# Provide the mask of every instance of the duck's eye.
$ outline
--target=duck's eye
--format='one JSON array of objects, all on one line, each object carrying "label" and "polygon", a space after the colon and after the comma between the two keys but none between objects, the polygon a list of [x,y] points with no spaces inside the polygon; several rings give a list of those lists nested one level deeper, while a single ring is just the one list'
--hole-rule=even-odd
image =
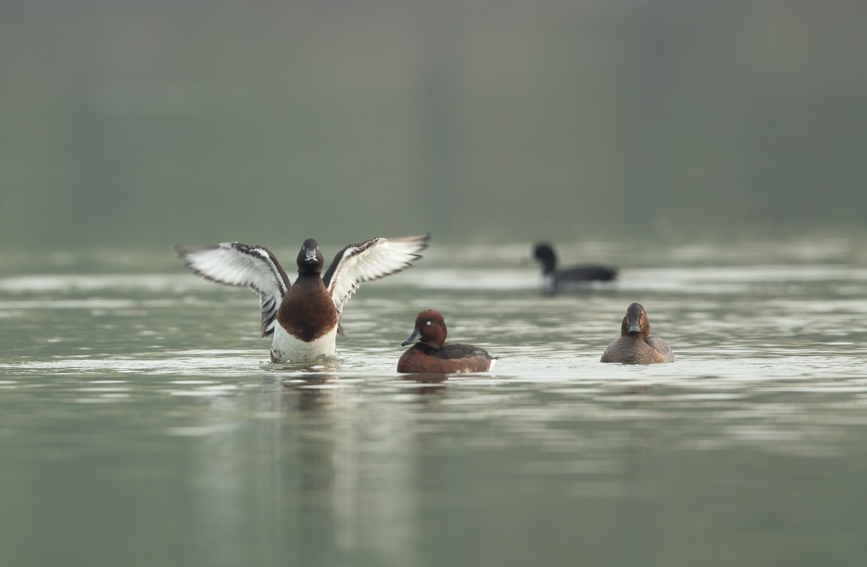
[{"label": "duck's eye", "polygon": [[431,324],[431,321],[427,321],[426,324],[428,326],[432,325]]}]

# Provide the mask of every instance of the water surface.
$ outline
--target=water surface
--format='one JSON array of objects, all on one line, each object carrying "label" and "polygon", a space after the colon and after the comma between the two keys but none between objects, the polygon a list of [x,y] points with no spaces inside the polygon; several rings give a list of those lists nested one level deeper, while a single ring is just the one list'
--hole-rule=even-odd
[{"label": "water surface", "polygon": [[[719,565],[857,565],[863,560],[867,527],[867,370],[867,267],[845,240],[684,246],[662,250],[598,244],[565,248],[566,255],[622,264],[621,281],[551,298],[540,297],[536,267],[519,262],[528,246],[453,248],[435,245],[415,269],[362,287],[343,312],[347,338],[338,340],[341,361],[308,368],[268,363],[268,341],[259,338],[257,298],[248,291],[218,287],[182,271],[170,251],[105,257],[97,252],[36,257],[2,257],[0,300],[0,541],[5,565]],[[491,373],[415,379],[394,372],[417,312],[427,307],[445,313],[450,340],[477,343],[501,358]],[[679,358],[675,364],[631,368],[597,362],[632,300],[646,306],[654,333],[664,337]]]}]

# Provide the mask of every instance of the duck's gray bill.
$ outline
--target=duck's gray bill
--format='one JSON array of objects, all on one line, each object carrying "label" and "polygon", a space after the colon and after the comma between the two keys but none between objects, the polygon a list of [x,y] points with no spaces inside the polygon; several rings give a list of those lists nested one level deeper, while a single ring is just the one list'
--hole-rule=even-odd
[{"label": "duck's gray bill", "polygon": [[420,335],[420,329],[416,326],[411,335],[405,340],[401,344],[401,346],[407,346],[415,343],[419,341]]}]

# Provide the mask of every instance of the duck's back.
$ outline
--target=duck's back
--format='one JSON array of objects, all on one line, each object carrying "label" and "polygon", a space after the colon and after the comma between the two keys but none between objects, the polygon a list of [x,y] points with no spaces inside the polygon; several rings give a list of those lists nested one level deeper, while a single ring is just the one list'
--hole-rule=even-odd
[{"label": "duck's back", "polygon": [[617,270],[609,267],[596,265],[581,265],[555,272],[558,283],[571,283],[597,281],[610,281],[616,278]]},{"label": "duck's back", "polygon": [[397,371],[407,373],[442,373],[483,372],[491,369],[493,358],[482,348],[467,344],[456,343],[445,343],[438,351],[419,343],[404,353],[399,361]]}]

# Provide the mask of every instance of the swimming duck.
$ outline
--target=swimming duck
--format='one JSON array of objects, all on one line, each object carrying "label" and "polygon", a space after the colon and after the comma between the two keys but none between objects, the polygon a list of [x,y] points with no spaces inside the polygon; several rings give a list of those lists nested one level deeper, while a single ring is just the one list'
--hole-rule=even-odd
[{"label": "swimming duck", "polygon": [[534,258],[543,264],[543,293],[550,295],[555,294],[559,288],[565,284],[594,281],[610,281],[616,278],[617,269],[598,265],[581,265],[561,270],[556,270],[557,258],[552,246],[546,243],[538,243],[534,249]]},{"label": "swimming duck", "polygon": [[412,334],[403,342],[401,346],[414,345],[403,354],[398,362],[397,371],[401,373],[440,373],[483,372],[491,369],[496,359],[483,349],[473,345],[457,343],[445,343],[447,331],[443,316],[435,310],[425,310],[418,314]]},{"label": "swimming duck", "polygon": [[601,363],[646,364],[675,361],[675,356],[669,347],[661,338],[649,335],[650,329],[649,321],[645,310],[641,304],[633,303],[628,308],[621,326],[621,337],[611,342],[602,356]]},{"label": "swimming duck", "polygon": [[345,303],[362,282],[372,281],[401,271],[411,266],[411,262],[422,257],[419,253],[427,247],[431,234],[390,239],[378,237],[360,243],[347,245],[335,257],[323,276],[324,258],[314,237],[305,240],[296,258],[298,277],[293,285],[273,253],[263,246],[251,246],[237,242],[224,243],[208,247],[176,246],[177,254],[194,273],[214,282],[229,286],[248,287],[258,294],[260,300],[262,337],[273,336],[270,356],[273,363],[302,362],[336,357],[336,334],[343,336],[340,320]]}]

